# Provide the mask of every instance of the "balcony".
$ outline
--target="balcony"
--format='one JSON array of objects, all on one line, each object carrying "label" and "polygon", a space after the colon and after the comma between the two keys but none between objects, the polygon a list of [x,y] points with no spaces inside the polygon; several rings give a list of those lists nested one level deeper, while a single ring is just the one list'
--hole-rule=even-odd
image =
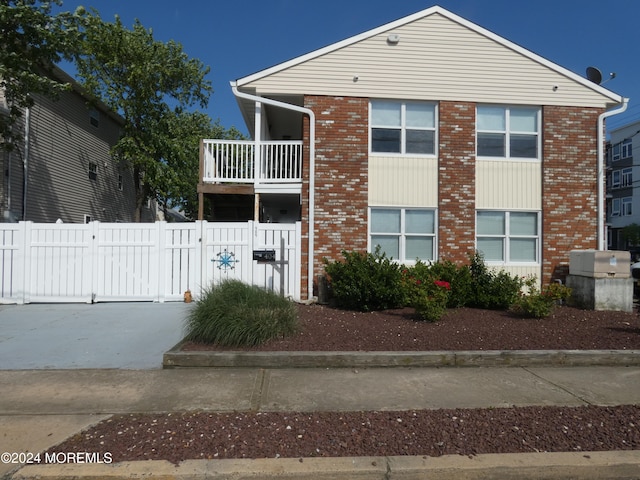
[{"label": "balcony", "polygon": [[302,182],[302,159],[303,141],[263,141],[259,142],[251,141],[215,140],[206,139],[202,141],[201,160],[201,184],[206,185],[217,184],[253,186],[256,192],[260,190],[299,189]]}]

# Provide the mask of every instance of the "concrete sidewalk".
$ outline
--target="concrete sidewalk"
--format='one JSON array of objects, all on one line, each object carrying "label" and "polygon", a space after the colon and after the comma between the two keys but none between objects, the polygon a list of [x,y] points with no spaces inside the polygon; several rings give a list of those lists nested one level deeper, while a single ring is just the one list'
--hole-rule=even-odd
[{"label": "concrete sidewalk", "polygon": [[[112,414],[136,412],[173,412],[191,410],[220,411],[248,410],[259,411],[324,411],[468,408],[538,405],[611,405],[640,403],[640,367],[485,367],[477,368],[269,369],[246,369],[85,370],[0,371],[0,452],[37,452],[58,444],[70,435]],[[225,478],[341,478],[423,478],[427,470],[432,478],[484,478],[490,472],[503,471],[515,478],[508,466],[519,465],[517,478],[538,478],[541,462],[548,467],[546,473],[557,471],[555,478],[573,478],[584,469],[583,478],[640,478],[640,452],[632,451],[592,455],[552,456],[546,454],[530,457],[514,455],[488,456],[480,462],[464,458],[441,460],[408,457],[385,459],[304,459],[305,465],[294,466],[287,461],[248,461],[186,462],[178,468],[165,462],[149,462],[121,465],[32,465],[22,468],[14,478],[82,478],[89,474],[105,479],[149,475],[183,478]],[[0,474],[13,470],[18,465],[0,464]]]}]

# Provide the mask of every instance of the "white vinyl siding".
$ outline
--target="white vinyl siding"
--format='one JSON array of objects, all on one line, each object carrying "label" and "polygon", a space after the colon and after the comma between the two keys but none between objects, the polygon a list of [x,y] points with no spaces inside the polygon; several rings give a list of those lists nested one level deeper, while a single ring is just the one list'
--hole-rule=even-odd
[{"label": "white vinyl siding", "polygon": [[410,206],[436,207],[438,203],[438,162],[437,158],[385,156],[374,155],[369,158],[368,171],[368,205]]},{"label": "white vinyl siding", "polygon": [[542,167],[540,162],[525,162],[518,160],[484,160],[476,162],[476,208],[480,209],[513,210],[542,210]]},{"label": "white vinyl siding", "polygon": [[[309,59],[282,69],[274,69],[273,73],[248,77],[238,85],[243,89],[253,89],[257,94],[326,95],[397,99],[434,100],[531,105],[570,105],[590,107],[603,107],[615,103],[604,95],[551,68],[493,39],[438,13],[434,13],[318,56],[309,55]],[[398,45],[387,45],[387,38],[390,33],[399,34]]]}]

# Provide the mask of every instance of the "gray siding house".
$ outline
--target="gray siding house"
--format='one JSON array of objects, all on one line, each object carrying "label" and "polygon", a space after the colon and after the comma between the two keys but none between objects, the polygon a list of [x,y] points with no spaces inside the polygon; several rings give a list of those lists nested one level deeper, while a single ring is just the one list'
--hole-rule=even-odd
[{"label": "gray siding house", "polygon": [[[24,112],[22,124],[15,126],[21,130],[25,141],[11,153],[0,152],[3,173],[0,185],[0,197],[1,221],[8,222],[20,221],[82,223],[94,220],[106,222],[132,222],[135,205],[133,175],[127,165],[117,161],[110,156],[110,149],[118,141],[122,119],[103,105],[90,103],[77,82],[64,72],[56,68],[54,75],[60,80],[71,84],[72,88],[55,101],[39,95],[34,96],[35,105]],[[5,107],[0,104],[0,115]]]}]

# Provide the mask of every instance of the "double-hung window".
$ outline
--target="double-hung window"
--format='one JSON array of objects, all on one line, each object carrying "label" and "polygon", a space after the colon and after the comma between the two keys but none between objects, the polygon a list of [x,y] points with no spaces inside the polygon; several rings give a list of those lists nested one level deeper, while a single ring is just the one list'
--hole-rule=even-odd
[{"label": "double-hung window", "polygon": [[629,138],[628,139],[624,139],[622,143],[621,144],[621,158],[627,158],[632,157],[632,140],[633,139]]},{"label": "double-hung window", "polygon": [[540,237],[539,226],[539,212],[493,211],[477,211],[476,240],[478,250],[487,262],[508,264],[521,263],[539,263],[539,241]]},{"label": "double-hung window", "polygon": [[610,185],[612,189],[621,188],[631,187],[633,183],[632,167],[628,167],[620,170],[616,170],[612,171],[611,176],[611,181]]},{"label": "double-hung window", "polygon": [[375,153],[388,153],[418,155],[435,155],[436,133],[436,107],[434,103],[420,102],[408,102],[375,100],[371,102],[371,151]]},{"label": "double-hung window", "polygon": [[623,168],[621,174],[621,185],[623,188],[626,187],[631,187],[633,183],[632,172],[632,168]]},{"label": "double-hung window", "polygon": [[435,259],[436,235],[436,219],[435,210],[426,209],[398,208],[386,207],[382,208],[370,208],[370,242],[372,252],[378,247],[389,257],[401,262],[409,262],[417,260],[430,261]]},{"label": "double-hung window", "polygon": [[539,133],[540,129],[540,109],[533,107],[517,107],[489,106],[479,105],[477,109],[477,157],[539,159],[540,143]]}]

